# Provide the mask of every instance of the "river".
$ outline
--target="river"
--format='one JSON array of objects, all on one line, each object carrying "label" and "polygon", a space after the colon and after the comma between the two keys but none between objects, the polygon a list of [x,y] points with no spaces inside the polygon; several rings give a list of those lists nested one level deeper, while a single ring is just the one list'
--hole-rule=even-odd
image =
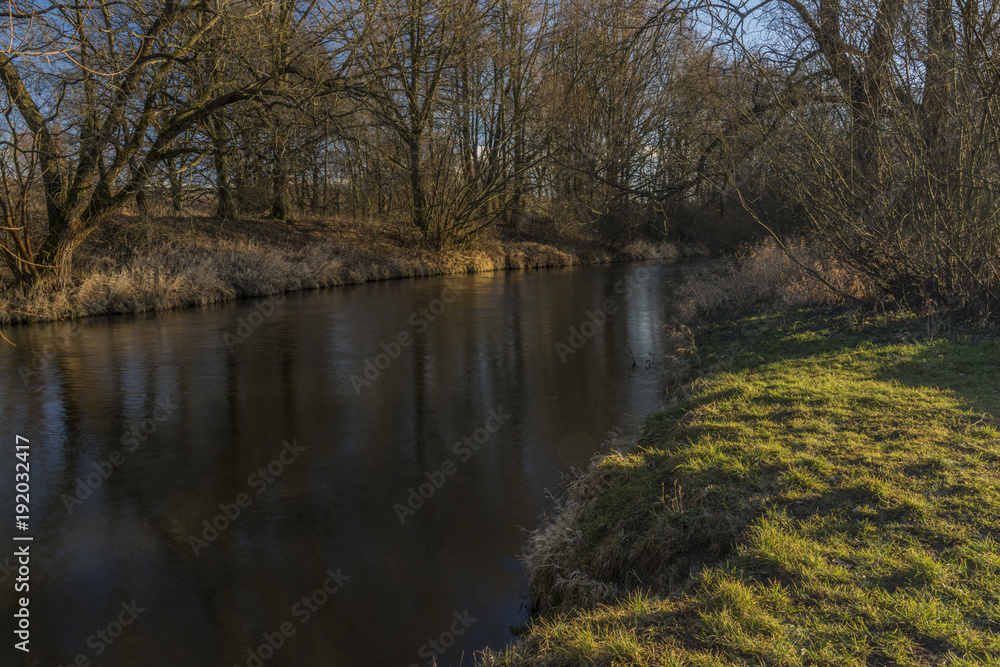
[{"label": "river", "polygon": [[[91,664],[134,667],[396,665],[470,665],[475,650],[503,646],[525,616],[526,579],[517,555],[567,469],[585,465],[612,429],[632,430],[661,398],[658,362],[663,353],[661,327],[681,266],[645,263],[393,281],[184,310],[8,328],[0,365],[0,477],[1,526],[0,573],[3,654],[29,665]],[[30,462],[28,529],[16,529],[14,477],[18,451]],[[29,596],[31,653],[13,650],[15,599]],[[18,575],[15,550],[27,545],[30,553],[28,592],[9,595]]]}]

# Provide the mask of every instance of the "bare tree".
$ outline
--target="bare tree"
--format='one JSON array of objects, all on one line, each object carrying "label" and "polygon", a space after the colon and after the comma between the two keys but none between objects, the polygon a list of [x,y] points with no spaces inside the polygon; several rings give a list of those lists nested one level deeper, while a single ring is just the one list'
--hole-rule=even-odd
[{"label": "bare tree", "polygon": [[[319,10],[319,3],[304,4],[296,10],[295,28],[309,35],[298,38],[307,44],[323,44],[327,56],[323,67],[301,61],[301,51],[284,50],[265,67],[246,67],[247,77],[235,77],[205,91],[189,85],[195,56],[218,27],[228,22],[259,23],[268,7],[217,0],[154,4],[97,0],[89,5],[49,4],[22,12],[12,6],[2,13],[11,33],[7,41],[14,47],[0,54],[0,102],[17,115],[12,122],[18,135],[31,141],[13,145],[15,171],[40,180],[45,202],[44,223],[33,223],[30,212],[6,224],[3,257],[21,286],[29,286],[50,278],[62,285],[71,279],[73,252],[103,219],[121,210],[148,183],[159,164],[190,150],[175,143],[180,136],[228,106],[245,100],[283,98],[285,77],[318,78],[326,92],[336,90],[350,64],[344,53],[351,45],[328,39],[329,17],[338,16],[338,6],[326,6],[324,20],[309,18]],[[80,105],[86,113],[75,113]]]},{"label": "bare tree", "polygon": [[562,4],[551,49],[552,82],[549,102],[550,124],[554,130],[553,161],[559,167],[553,174],[556,197],[571,209],[568,215],[592,227],[611,244],[625,244],[653,222],[665,229],[667,207],[694,195],[694,188],[709,175],[712,155],[719,145],[714,139],[723,115],[710,82],[718,78],[722,70],[691,25],[685,6],[640,0],[576,0]]},{"label": "bare tree", "polygon": [[996,147],[996,17],[981,14],[974,3],[933,0],[905,3],[901,0],[772,0],[756,6],[770,22],[770,30],[786,39],[768,48],[748,43],[735,29],[750,11],[749,6],[720,6],[718,28],[754,73],[770,114],[756,115],[761,159],[822,240],[838,255],[895,298],[922,303],[941,303],[990,311],[998,302],[1000,237],[994,221],[1000,212],[1000,162]]}]

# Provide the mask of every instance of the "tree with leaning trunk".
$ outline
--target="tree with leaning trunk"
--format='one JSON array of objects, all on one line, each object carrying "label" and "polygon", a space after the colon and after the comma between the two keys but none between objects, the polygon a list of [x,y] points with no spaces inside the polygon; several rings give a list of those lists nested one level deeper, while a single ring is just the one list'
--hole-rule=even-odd
[{"label": "tree with leaning trunk", "polygon": [[[187,85],[186,69],[198,61],[198,51],[227,24],[251,25],[269,13],[251,3],[236,4],[223,0],[169,1],[162,3],[92,1],[91,5],[55,4],[19,9],[13,4],[2,15],[10,30],[6,50],[0,52],[0,102],[5,108],[10,138],[0,171],[2,232],[5,237],[0,254],[23,290],[42,283],[61,287],[71,282],[73,253],[104,219],[121,211],[151,181],[159,165],[191,149],[176,143],[181,134],[209,121],[217,111],[242,101],[288,95],[281,87],[293,76],[318,81],[325,95],[337,90],[350,60],[347,43],[328,38],[337,7],[324,7],[322,19],[306,20],[318,8],[316,1],[299,7],[291,29],[300,29],[302,42],[327,45],[328,63],[337,62],[337,68],[320,69],[312,58],[306,71],[295,50],[284,51],[282,60],[205,89]],[[14,206],[15,201],[29,201],[35,191],[45,200],[41,217],[28,205]]]}]

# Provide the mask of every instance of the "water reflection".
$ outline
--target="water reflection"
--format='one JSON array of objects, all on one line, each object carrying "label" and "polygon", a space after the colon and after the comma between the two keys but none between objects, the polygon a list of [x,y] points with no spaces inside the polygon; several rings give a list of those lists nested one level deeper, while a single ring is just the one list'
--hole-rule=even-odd
[{"label": "water reflection", "polygon": [[[585,463],[611,428],[632,425],[658,401],[657,372],[643,363],[662,354],[659,325],[678,267],[616,266],[392,282],[289,296],[265,318],[251,301],[190,311],[91,319],[72,328],[65,323],[16,328],[5,332],[19,347],[2,355],[1,452],[12,474],[14,433],[32,438],[32,551],[31,574],[32,665],[71,665],[79,654],[100,665],[268,665],[427,664],[439,647],[438,664],[469,664],[472,650],[505,643],[520,615],[525,581],[516,556],[545,503],[544,489],[556,487],[562,470]],[[561,359],[556,349],[609,298],[618,308]],[[491,409],[511,414],[475,451],[455,446],[487,425]],[[407,505],[409,490],[440,482],[412,515],[393,508]],[[42,369],[23,383],[18,369],[29,364],[60,341]],[[11,637],[13,600],[4,595],[0,628]],[[130,625],[115,628],[124,603],[141,610]],[[344,578],[335,594],[322,589],[337,570]],[[3,485],[2,507],[13,508],[13,489]],[[635,286],[626,296],[619,287],[630,277]],[[306,448],[293,458],[285,443]]]}]

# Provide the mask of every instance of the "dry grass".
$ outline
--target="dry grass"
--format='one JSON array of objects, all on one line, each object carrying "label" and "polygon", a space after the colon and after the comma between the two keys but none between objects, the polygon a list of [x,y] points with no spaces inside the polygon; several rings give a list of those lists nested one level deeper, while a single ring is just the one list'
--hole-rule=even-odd
[{"label": "dry grass", "polygon": [[663,381],[673,404],[691,395],[690,385],[702,363],[692,329],[708,323],[741,318],[757,309],[788,310],[796,308],[837,306],[852,302],[873,302],[878,291],[857,272],[834,259],[821,245],[813,241],[795,240],[786,245],[794,260],[770,237],[762,241],[742,248],[736,255],[701,273],[691,273],[676,292],[672,321],[667,325],[668,349],[674,350],[663,360]]},{"label": "dry grass", "polygon": [[[26,296],[15,291],[7,280],[0,303],[0,323],[149,311],[201,305],[238,298],[397,278],[565,266],[681,256],[673,244],[635,243],[614,254],[588,239],[551,235],[548,243],[497,237],[484,238],[473,248],[442,250],[425,246],[412,231],[385,223],[338,219],[306,219],[289,226],[266,219],[244,220],[221,224],[207,218],[159,218],[146,224],[133,217],[122,216],[105,224],[77,255],[75,285],[55,292],[41,288]],[[700,248],[688,248],[688,253],[705,252]]]},{"label": "dry grass", "polygon": [[[697,276],[689,276],[677,294],[677,319],[685,324],[721,317],[741,316],[762,302],[771,302],[785,308],[838,305],[854,299],[864,301],[875,297],[875,288],[860,278],[857,272],[837,261],[817,243],[798,240],[786,245],[799,263],[790,258],[771,238],[745,248],[720,266]],[[801,265],[815,272],[832,287],[826,286]]]},{"label": "dry grass", "polygon": [[603,449],[610,453],[595,456],[587,469],[572,469],[560,496],[554,499],[554,507],[543,518],[541,526],[531,534],[521,558],[530,577],[530,609],[535,610],[558,608],[585,600],[590,604],[607,603],[618,597],[620,589],[612,583],[595,578],[586,572],[579,558],[581,543],[584,537],[579,525],[583,512],[605,489],[600,476],[591,474],[604,462],[635,447],[635,439],[626,439],[619,433],[604,443]]}]

